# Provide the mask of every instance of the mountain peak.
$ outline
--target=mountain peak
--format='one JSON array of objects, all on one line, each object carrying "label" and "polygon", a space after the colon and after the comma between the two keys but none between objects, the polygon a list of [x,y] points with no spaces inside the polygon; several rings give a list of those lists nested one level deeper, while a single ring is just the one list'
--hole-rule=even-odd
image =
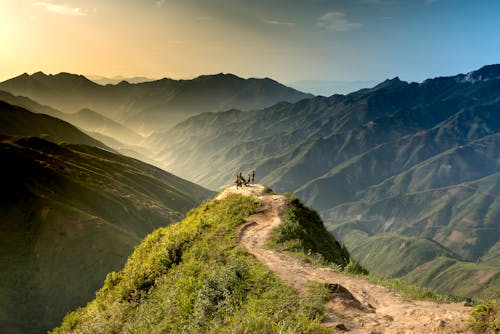
[{"label": "mountain peak", "polygon": [[224,73],[220,72],[222,73],[203,75],[201,75],[195,78],[194,81],[199,81],[218,80],[235,80],[233,79],[240,80],[244,80],[244,79],[230,73]]},{"label": "mountain peak", "polygon": [[377,90],[389,88],[394,88],[404,86],[408,84],[406,81],[403,81],[397,76],[391,79],[387,79],[381,83],[377,85],[371,89],[369,90]]},{"label": "mountain peak", "polygon": [[491,65],[487,65],[482,67],[478,70],[470,72],[463,76],[462,76],[460,81],[465,82],[470,82],[472,83],[480,81],[485,81],[500,78],[500,64],[493,64]]},{"label": "mountain peak", "polygon": [[[36,71],[38,72],[33,73],[31,76],[35,78],[38,78],[47,77],[48,75],[41,71]],[[25,75],[30,76],[26,73],[23,74],[27,74]]]}]

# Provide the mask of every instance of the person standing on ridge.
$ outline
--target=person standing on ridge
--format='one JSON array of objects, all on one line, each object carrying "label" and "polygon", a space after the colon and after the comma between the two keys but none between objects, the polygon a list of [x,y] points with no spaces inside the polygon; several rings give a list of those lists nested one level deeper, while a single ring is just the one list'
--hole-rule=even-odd
[{"label": "person standing on ridge", "polygon": [[255,172],[253,169],[251,176],[251,180],[252,186],[254,184],[255,180]]}]

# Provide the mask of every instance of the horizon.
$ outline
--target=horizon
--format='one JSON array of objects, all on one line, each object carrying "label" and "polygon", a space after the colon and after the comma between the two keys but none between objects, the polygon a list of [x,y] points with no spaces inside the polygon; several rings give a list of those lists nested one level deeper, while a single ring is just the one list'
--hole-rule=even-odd
[{"label": "horizon", "polygon": [[466,73],[486,65],[497,63],[500,55],[500,37],[490,32],[500,29],[500,22],[494,13],[500,12],[500,3],[490,0],[477,4],[462,0],[455,1],[443,0],[366,0],[254,1],[251,7],[243,1],[213,0],[207,1],[189,0],[178,3],[170,0],[128,1],[113,0],[103,3],[97,0],[49,1],[20,0],[14,3],[4,0],[0,0],[0,27],[2,44],[10,46],[0,55],[0,80],[6,80],[20,74],[40,71],[53,74],[63,72],[111,78],[115,76],[184,79],[215,73],[229,73],[245,78],[268,77],[283,83],[302,81],[382,81],[396,76],[407,82],[420,82],[428,78]]}]

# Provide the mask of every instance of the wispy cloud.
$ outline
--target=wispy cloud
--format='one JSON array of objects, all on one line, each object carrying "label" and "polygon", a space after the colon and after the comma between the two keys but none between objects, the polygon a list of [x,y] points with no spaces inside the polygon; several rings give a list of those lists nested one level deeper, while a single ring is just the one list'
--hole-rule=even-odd
[{"label": "wispy cloud", "polygon": [[341,31],[347,31],[357,29],[363,27],[363,24],[361,23],[351,21],[347,18],[345,13],[336,11],[332,11],[327,13],[319,18],[317,22],[317,25],[323,28],[328,30]]},{"label": "wispy cloud", "polygon": [[36,7],[40,7],[50,12],[57,14],[71,16],[87,16],[88,12],[85,10],[81,8],[77,7],[73,7],[62,5],[55,4],[48,2],[40,1],[38,1],[31,4]]},{"label": "wispy cloud", "polygon": [[285,26],[290,27],[294,26],[297,24],[294,22],[290,22],[282,21],[271,19],[263,19],[264,22],[271,25],[281,26]]}]

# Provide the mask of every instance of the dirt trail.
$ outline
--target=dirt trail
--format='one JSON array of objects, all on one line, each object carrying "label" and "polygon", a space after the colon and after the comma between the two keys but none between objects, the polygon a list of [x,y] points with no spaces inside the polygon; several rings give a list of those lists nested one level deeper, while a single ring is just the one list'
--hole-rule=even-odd
[{"label": "dirt trail", "polygon": [[324,321],[325,325],[335,328],[340,332],[344,331],[350,333],[426,333],[470,333],[467,329],[467,323],[471,309],[460,304],[443,304],[427,301],[418,301],[406,300],[396,293],[386,288],[368,282],[364,280],[341,274],[327,268],[317,268],[304,263],[287,253],[268,250],[263,247],[271,231],[282,222],[282,215],[286,207],[286,198],[280,195],[265,195],[263,186],[259,185],[241,188],[237,190],[233,187],[228,188],[217,197],[221,199],[230,194],[236,193],[244,195],[257,195],[262,201],[262,208],[258,213],[249,217],[247,222],[238,228],[239,243],[246,248],[284,281],[297,289],[300,295],[304,295],[309,281],[313,281],[329,283],[331,288],[334,292],[331,299],[327,304],[327,311]]}]

